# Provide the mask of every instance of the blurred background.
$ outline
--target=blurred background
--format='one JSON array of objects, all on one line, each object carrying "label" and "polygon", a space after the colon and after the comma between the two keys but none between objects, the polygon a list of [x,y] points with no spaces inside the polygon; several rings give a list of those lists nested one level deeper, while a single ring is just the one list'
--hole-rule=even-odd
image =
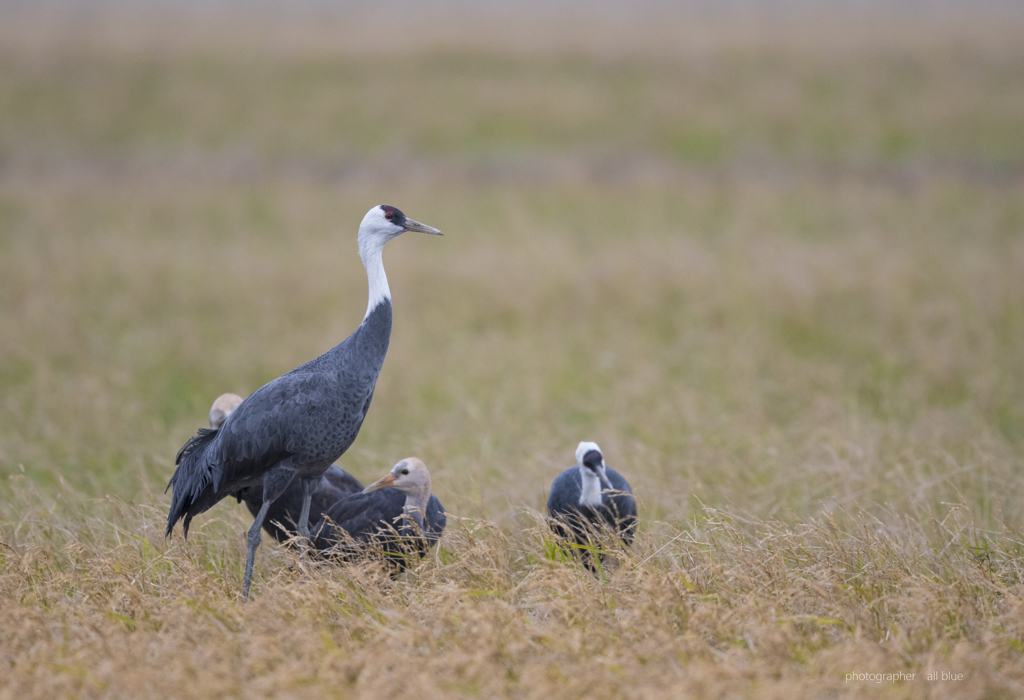
[{"label": "blurred background", "polygon": [[[359,221],[369,207],[386,202],[445,232],[444,239],[404,236],[385,253],[396,314],[391,347],[363,433],[340,464],[366,482],[409,454],[424,458],[449,511],[503,523],[521,507],[541,508],[552,477],[572,463],[576,442],[595,439],[636,488],[646,519],[681,523],[702,504],[760,518],[801,519],[825,510],[840,518],[861,508],[890,523],[964,502],[985,525],[1020,527],[1024,446],[1024,10],[1019,2],[544,2],[110,1],[0,1],[0,469],[5,518],[15,518],[17,494],[122,500],[162,508],[175,454],[223,391],[244,395],[345,339],[365,313],[366,283],[354,242]],[[225,503],[215,510],[236,531],[245,526],[244,508]]]}]

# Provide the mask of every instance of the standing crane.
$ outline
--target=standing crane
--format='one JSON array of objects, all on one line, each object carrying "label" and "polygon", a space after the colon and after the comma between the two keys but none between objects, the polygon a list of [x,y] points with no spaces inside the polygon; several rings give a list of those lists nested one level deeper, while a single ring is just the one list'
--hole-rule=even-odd
[{"label": "standing crane", "polygon": [[[629,545],[632,541],[636,526],[637,512],[636,505],[630,486],[624,477],[614,470],[607,467],[600,449],[596,442],[579,442],[575,453],[577,465],[562,472],[553,482],[547,503],[548,514],[552,519],[556,533],[582,547],[587,545],[591,535],[603,529],[609,529]],[[589,559],[585,557],[585,561],[590,568]]]},{"label": "standing crane", "polygon": [[366,314],[358,329],[333,349],[267,384],[246,398],[227,418],[219,430],[200,429],[177,453],[176,470],[167,486],[173,490],[166,532],[168,537],[181,519],[186,537],[191,520],[226,497],[248,487],[263,485],[263,502],[249,531],[243,590],[248,598],[256,550],[261,540],[261,528],[272,504],[297,479],[302,491],[302,508],[296,523],[298,533],[306,543],[309,539],[308,517],[313,493],[323,474],[353,443],[365,418],[389,344],[392,321],[391,296],[382,260],[385,243],[409,230],[440,236],[441,231],[408,218],[395,207],[383,205],[372,208],[363,218],[358,231],[359,254],[366,270],[369,296]]}]

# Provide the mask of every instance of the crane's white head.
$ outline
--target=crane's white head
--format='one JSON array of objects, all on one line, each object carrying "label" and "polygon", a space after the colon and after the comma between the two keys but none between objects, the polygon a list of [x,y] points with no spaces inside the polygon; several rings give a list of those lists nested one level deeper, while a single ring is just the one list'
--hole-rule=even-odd
[{"label": "crane's white head", "polygon": [[381,249],[386,242],[408,231],[413,231],[435,235],[442,235],[441,231],[406,217],[399,209],[388,205],[378,205],[369,210],[360,224],[358,238],[360,246],[360,252],[366,262],[365,252],[375,249]]},{"label": "crane's white head", "polygon": [[577,465],[581,470],[585,474],[589,472],[596,476],[606,488],[612,488],[607,476],[606,470],[607,470],[600,447],[596,443],[587,441],[581,441],[576,450],[576,455]]},{"label": "crane's white head", "polygon": [[231,393],[227,393],[218,397],[215,401],[209,413],[209,421],[211,429],[219,429],[235,409],[242,403],[243,399],[238,395]]},{"label": "crane's white head", "polygon": [[422,461],[415,457],[411,457],[402,460],[393,466],[387,475],[365,488],[363,493],[368,493],[388,487],[396,488],[412,498],[429,498],[431,487],[431,479],[428,469]]}]

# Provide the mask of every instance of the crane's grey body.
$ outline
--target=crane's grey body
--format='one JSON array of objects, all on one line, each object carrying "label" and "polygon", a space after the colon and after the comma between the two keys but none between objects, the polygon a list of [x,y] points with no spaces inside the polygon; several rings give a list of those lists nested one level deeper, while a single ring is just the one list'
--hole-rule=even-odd
[{"label": "crane's grey body", "polygon": [[608,528],[617,535],[627,544],[631,543],[635,532],[637,516],[636,504],[630,485],[622,475],[605,465],[599,449],[595,443],[580,443],[577,453],[578,465],[562,472],[553,482],[547,503],[547,509],[555,531],[562,537],[581,545],[587,545],[591,530]]},{"label": "crane's grey body", "polygon": [[[284,493],[271,503],[262,528],[279,542],[284,542],[294,537],[297,531],[296,526],[302,508],[303,492],[301,483],[293,480]],[[312,495],[308,520],[309,524],[317,523],[324,511],[340,499],[363,490],[363,485],[354,477],[336,465],[332,465],[323,474]],[[244,400],[235,393],[226,393],[216,399],[209,413],[210,429],[218,430]],[[262,483],[239,490],[234,495],[239,503],[244,502],[253,516],[258,515],[264,501]]]},{"label": "crane's grey body", "polygon": [[250,395],[228,416],[219,430],[202,429],[181,448],[175,461],[178,466],[168,485],[173,491],[166,534],[182,519],[186,537],[191,519],[229,495],[262,484],[263,502],[249,531],[244,590],[247,596],[262,526],[273,502],[296,480],[302,495],[302,506],[295,525],[299,535],[308,542],[308,519],[313,495],[325,471],[353,444],[372,400],[375,385],[388,348],[392,319],[391,298],[382,261],[383,245],[407,230],[440,235],[440,231],[406,218],[398,209],[384,205],[370,209],[360,224],[358,240],[360,256],[366,269],[369,289],[367,312],[357,331],[328,352],[269,383]]},{"label": "crane's grey body", "polygon": [[579,501],[582,493],[582,480],[579,467],[572,467],[564,471],[554,480],[547,504],[549,515],[555,518],[561,518],[566,515],[580,515],[586,520],[597,525],[603,523],[613,528],[627,543],[631,543],[636,523],[636,507],[630,486],[624,477],[609,467],[606,472],[612,487],[611,491],[602,493],[600,506],[581,505]]},{"label": "crane's grey body", "polygon": [[[421,555],[440,538],[447,523],[444,507],[436,496],[431,495],[427,505],[422,533],[404,514],[407,497],[397,489],[387,488],[370,493],[357,493],[338,501],[325,511],[320,521],[311,527],[313,542],[318,551],[348,560],[364,554],[366,550],[358,546],[371,542],[380,545],[378,553],[399,569],[406,568],[406,554],[415,553]],[[349,542],[356,547],[345,546]]]},{"label": "crane's grey body", "polygon": [[379,558],[389,564],[396,573],[407,567],[410,555],[422,556],[440,537],[446,525],[446,515],[440,501],[430,492],[431,484],[429,473],[421,460],[408,457],[395,465],[388,475],[358,493],[340,500],[325,511],[323,518],[312,529],[316,548],[330,556],[344,559]]}]

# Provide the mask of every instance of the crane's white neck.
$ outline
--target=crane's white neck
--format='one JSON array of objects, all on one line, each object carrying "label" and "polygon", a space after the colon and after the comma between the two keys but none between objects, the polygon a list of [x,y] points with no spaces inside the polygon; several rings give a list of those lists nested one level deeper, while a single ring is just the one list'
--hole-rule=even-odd
[{"label": "crane's white neck", "polygon": [[359,252],[367,274],[369,293],[368,304],[364,321],[368,318],[373,310],[385,300],[390,301],[391,295],[383,264],[382,255],[386,239],[379,236],[359,236]]},{"label": "crane's white neck", "polygon": [[421,534],[426,534],[425,515],[426,509],[429,499],[429,492],[417,496],[407,495],[405,505],[403,511],[419,528]]},{"label": "crane's white neck", "polygon": [[602,502],[602,487],[600,477],[590,469],[584,466],[580,466],[582,485],[579,505],[591,506],[593,507],[600,506]]}]

